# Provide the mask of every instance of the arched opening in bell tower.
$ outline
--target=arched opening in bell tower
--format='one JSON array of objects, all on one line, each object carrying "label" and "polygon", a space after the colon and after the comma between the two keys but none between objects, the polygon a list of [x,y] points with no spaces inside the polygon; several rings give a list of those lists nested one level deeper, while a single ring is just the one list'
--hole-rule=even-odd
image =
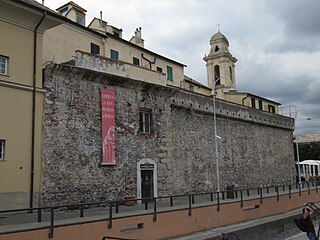
[{"label": "arched opening in bell tower", "polygon": [[219,85],[221,84],[220,81],[220,69],[219,65],[215,65],[214,70],[214,81],[216,81],[215,85]]}]

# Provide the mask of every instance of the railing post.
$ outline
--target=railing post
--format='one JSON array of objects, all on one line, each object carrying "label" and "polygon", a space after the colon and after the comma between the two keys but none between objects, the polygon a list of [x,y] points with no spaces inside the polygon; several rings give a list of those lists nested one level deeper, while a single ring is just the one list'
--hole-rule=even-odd
[{"label": "railing post", "polygon": [[157,203],[156,198],[153,198],[154,202],[154,211],[153,218],[153,222],[157,221]]},{"label": "railing post", "polygon": [[301,196],[301,184],[299,182],[299,196]]},{"label": "railing post", "polygon": [[220,211],[220,195],[219,197],[220,193],[221,192],[217,192],[217,211]]},{"label": "railing post", "polygon": [[318,182],[315,183],[316,189],[316,193],[318,193],[318,186],[317,188]]},{"label": "railing post", "polygon": [[113,203],[111,202],[109,202],[109,218],[108,229],[111,229],[112,227],[112,216],[113,218],[112,213],[112,209]]},{"label": "railing post", "polygon": [[247,189],[247,194],[248,198],[250,195],[250,191],[251,190]]},{"label": "railing post", "polygon": [[240,206],[242,209],[243,205],[243,193],[241,188],[240,193],[240,197],[241,201]]},{"label": "railing post", "polygon": [[192,204],[196,203],[194,201],[194,194],[191,195],[192,199]]},{"label": "railing post", "polygon": [[210,193],[210,200],[213,201],[213,193]]},{"label": "railing post", "polygon": [[283,191],[285,191],[285,185],[283,185]]},{"label": "railing post", "polygon": [[189,217],[192,213],[191,211],[192,205],[191,207],[192,203],[192,199],[190,198],[192,198],[190,194],[189,197],[189,202],[188,213]]},{"label": "railing post", "polygon": [[148,201],[149,200],[145,199],[145,210],[148,210]]},{"label": "railing post", "polygon": [[266,189],[268,194],[269,194],[269,188],[268,185]]},{"label": "railing post", "polygon": [[279,189],[277,185],[276,189],[277,195],[277,201],[279,201]]},{"label": "railing post", "polygon": [[40,207],[38,210],[38,222],[40,223],[42,220],[42,210]]},{"label": "railing post", "polygon": [[82,205],[80,205],[80,218],[83,218],[84,216],[84,206]]},{"label": "railing post", "polygon": [[307,182],[308,192],[309,195],[310,193],[310,186],[309,182]]},{"label": "railing post", "polygon": [[260,193],[260,188],[257,188],[257,195],[261,194]]},{"label": "railing post", "polygon": [[264,203],[263,202],[262,188],[260,188],[260,204]]},{"label": "railing post", "polygon": [[222,200],[225,200],[224,191],[221,191],[222,196]]},{"label": "railing post", "polygon": [[291,185],[288,186],[289,192],[289,199],[291,199]]},{"label": "railing post", "polygon": [[173,198],[174,197],[170,196],[170,207],[173,207]]},{"label": "railing post", "polygon": [[238,192],[239,191],[235,190],[235,194],[236,200],[238,197]]},{"label": "railing post", "polygon": [[119,213],[119,202],[118,201],[114,202],[116,203],[116,207],[115,205],[116,211],[115,209],[116,213]]},{"label": "railing post", "polygon": [[54,224],[54,207],[51,207],[50,210],[50,227],[49,231],[48,238],[53,238]]}]

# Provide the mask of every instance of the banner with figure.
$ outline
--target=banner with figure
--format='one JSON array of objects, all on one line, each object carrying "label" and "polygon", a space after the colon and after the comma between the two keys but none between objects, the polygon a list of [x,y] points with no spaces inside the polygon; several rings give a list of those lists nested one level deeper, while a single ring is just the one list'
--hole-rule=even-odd
[{"label": "banner with figure", "polygon": [[116,164],[115,157],[115,92],[110,90],[102,89],[101,92],[102,126],[102,148],[103,152],[102,157],[102,165],[114,165]]}]

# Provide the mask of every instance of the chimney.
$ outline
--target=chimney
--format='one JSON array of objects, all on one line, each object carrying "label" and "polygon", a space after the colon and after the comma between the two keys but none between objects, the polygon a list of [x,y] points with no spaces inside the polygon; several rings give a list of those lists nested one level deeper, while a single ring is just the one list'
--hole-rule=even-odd
[{"label": "chimney", "polygon": [[138,44],[141,42],[142,36],[141,32],[142,28],[140,27],[138,28],[136,28],[135,35],[135,43]]},{"label": "chimney", "polygon": [[44,0],[42,0],[42,5],[44,5]]},{"label": "chimney", "polygon": [[102,11],[100,11],[100,28],[102,28]]}]

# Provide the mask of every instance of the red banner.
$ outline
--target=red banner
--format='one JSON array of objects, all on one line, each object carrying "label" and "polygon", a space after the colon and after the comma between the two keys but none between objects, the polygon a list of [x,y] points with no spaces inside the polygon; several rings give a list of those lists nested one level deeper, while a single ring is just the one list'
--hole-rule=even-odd
[{"label": "red banner", "polygon": [[104,90],[101,90],[102,122],[102,148],[103,152],[102,159],[102,165],[114,165],[116,164],[115,159],[115,92],[113,91],[102,89]]}]

